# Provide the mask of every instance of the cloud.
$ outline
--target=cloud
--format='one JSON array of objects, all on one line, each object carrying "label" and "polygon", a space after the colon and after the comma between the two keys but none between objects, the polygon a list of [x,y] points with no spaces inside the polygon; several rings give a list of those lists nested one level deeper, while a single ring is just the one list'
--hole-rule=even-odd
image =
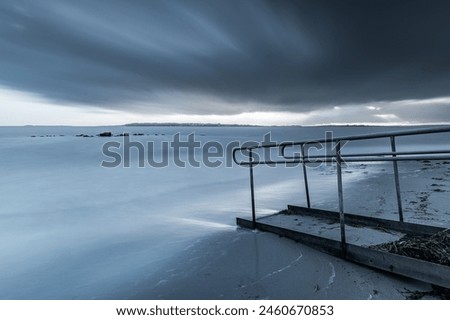
[{"label": "cloud", "polygon": [[[17,0],[13,2],[0,0],[0,86],[37,94],[56,103],[153,113],[210,114],[236,114],[248,112],[290,112],[305,113],[346,105],[359,105],[369,116],[374,110],[365,107],[388,101],[421,100],[448,96],[450,85],[450,43],[447,36],[450,32],[449,1],[336,1],[314,0],[292,1],[170,1],[70,0],[50,1]],[[448,107],[435,109],[439,115],[449,117]],[[403,107],[391,114],[407,117]],[[415,110],[417,116],[429,118],[430,114]]]},{"label": "cloud", "polygon": [[383,120],[390,121],[400,120],[399,119],[399,117],[397,115],[393,114],[375,114],[374,116]]}]

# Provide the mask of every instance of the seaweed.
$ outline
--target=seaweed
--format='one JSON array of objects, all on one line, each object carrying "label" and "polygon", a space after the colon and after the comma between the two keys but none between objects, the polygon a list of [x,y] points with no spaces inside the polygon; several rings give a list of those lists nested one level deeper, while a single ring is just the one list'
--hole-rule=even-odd
[{"label": "seaweed", "polygon": [[[423,260],[430,262],[448,266],[450,266],[450,229],[447,229],[430,236],[415,236],[407,235],[396,241],[372,246],[370,247],[375,249],[401,255]],[[415,291],[405,290],[403,293],[407,299],[414,300],[418,300],[427,297],[442,299],[450,299],[450,289],[434,285],[432,285],[432,291]]]},{"label": "seaweed", "polygon": [[430,262],[448,266],[450,266],[450,229],[446,229],[431,236],[415,236],[407,235],[397,241],[371,246],[371,248],[396,254],[410,257],[423,260]]},{"label": "seaweed", "polygon": [[406,289],[404,290],[406,291],[401,292],[405,297],[408,300],[420,300],[424,298],[424,297],[428,297],[445,300],[449,300],[450,298],[450,289],[445,288],[438,286],[432,285],[432,290],[428,291],[413,291]]}]

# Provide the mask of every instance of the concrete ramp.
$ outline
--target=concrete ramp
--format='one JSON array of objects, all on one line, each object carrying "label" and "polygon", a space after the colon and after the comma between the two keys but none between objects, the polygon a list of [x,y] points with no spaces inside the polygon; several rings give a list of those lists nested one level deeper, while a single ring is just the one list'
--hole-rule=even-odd
[{"label": "concrete ramp", "polygon": [[419,280],[443,287],[450,288],[450,267],[422,260],[399,255],[374,249],[369,246],[395,241],[407,234],[414,235],[429,236],[444,230],[443,228],[369,217],[345,213],[346,231],[346,244],[341,243],[340,235],[339,213],[315,209],[293,206],[288,206],[288,209],[276,214],[258,218],[255,222],[249,219],[237,218],[237,224],[242,227],[256,229],[277,234],[305,244],[323,252],[360,264]]}]

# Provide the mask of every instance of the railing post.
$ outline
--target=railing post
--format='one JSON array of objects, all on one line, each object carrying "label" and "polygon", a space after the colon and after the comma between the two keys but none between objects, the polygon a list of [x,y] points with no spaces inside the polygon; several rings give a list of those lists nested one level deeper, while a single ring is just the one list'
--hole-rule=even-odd
[{"label": "railing post", "polygon": [[[399,217],[399,221],[402,222],[404,221],[403,217],[403,213],[401,195],[400,184],[399,177],[398,164],[396,160],[393,161],[393,166],[395,183],[397,200],[398,212]],[[396,153],[396,149],[395,136],[390,136],[391,148],[392,152]],[[394,153],[393,158],[397,157]]]},{"label": "railing post", "polygon": [[304,180],[305,188],[305,192],[307,204],[308,209],[309,208],[311,208],[310,198],[309,189],[308,179],[307,172],[307,167],[305,161],[305,155],[304,144],[301,144],[301,151],[302,163]]},{"label": "railing post", "polygon": [[256,229],[256,219],[255,204],[254,187],[253,168],[253,153],[252,149],[249,149],[249,159],[250,165],[249,163],[250,177],[251,199],[252,211],[252,215],[253,229]]},{"label": "railing post", "polygon": [[341,141],[337,141],[336,146],[336,152],[337,174],[338,189],[339,207],[340,228],[341,238],[341,249],[345,258],[346,255],[346,247],[345,224],[344,207],[343,196],[343,192],[342,173],[342,169],[341,146]]}]

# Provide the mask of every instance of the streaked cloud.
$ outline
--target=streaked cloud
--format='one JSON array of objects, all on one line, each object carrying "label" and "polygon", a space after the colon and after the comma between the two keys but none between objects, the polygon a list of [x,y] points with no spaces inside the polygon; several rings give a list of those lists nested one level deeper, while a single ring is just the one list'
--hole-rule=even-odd
[{"label": "streaked cloud", "polygon": [[[450,20],[448,16],[450,5],[449,1],[368,1],[346,0],[342,1],[308,0],[291,1],[237,0],[220,1],[118,0],[77,1],[61,0],[22,0],[12,1],[0,0],[0,86],[4,89],[36,95],[54,106],[69,106],[83,110],[101,109],[138,115],[216,115],[231,116],[256,113],[299,114],[303,121],[326,119],[334,115],[334,122],[347,122],[352,120],[425,122],[450,121],[449,97],[450,79]],[[353,114],[346,114],[352,108]]]}]

